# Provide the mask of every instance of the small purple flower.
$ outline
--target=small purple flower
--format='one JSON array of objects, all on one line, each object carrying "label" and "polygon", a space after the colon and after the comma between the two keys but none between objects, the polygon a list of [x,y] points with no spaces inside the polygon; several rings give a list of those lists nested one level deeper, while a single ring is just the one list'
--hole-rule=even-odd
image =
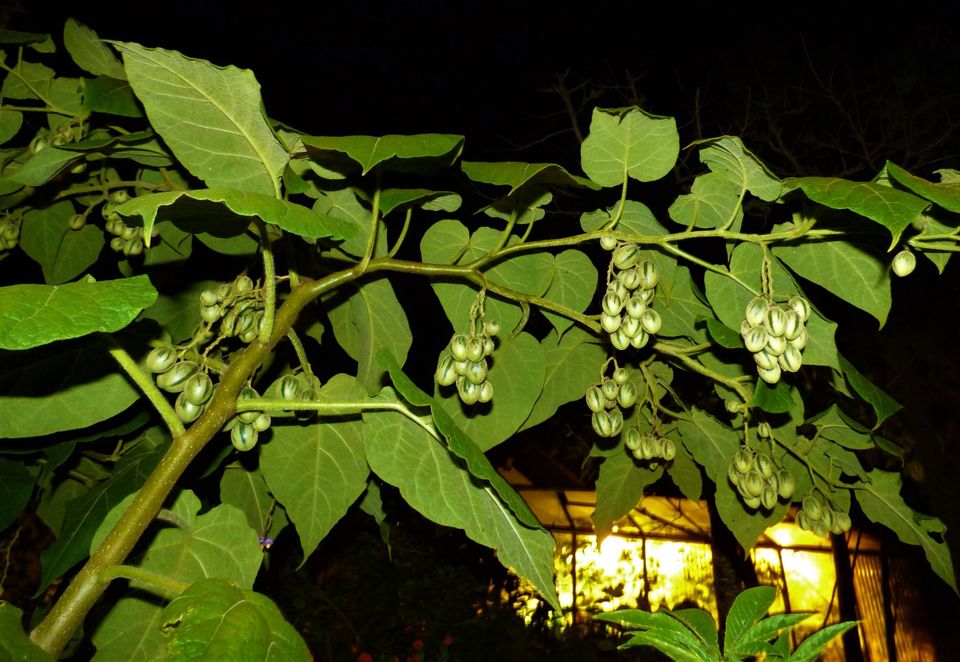
[{"label": "small purple flower", "polygon": [[258,536],[258,540],[264,550],[270,549],[270,548],[274,542],[273,539],[262,536]]}]

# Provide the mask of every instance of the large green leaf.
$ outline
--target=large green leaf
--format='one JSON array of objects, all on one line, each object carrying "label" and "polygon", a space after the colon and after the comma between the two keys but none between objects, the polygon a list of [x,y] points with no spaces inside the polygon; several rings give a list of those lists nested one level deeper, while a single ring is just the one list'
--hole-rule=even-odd
[{"label": "large green leaf", "polygon": [[[668,234],[668,230],[658,221],[652,211],[645,204],[631,200],[626,200],[623,205],[623,209],[616,227],[619,232],[630,235],[651,236],[658,236]],[[585,213],[581,217],[581,228],[587,232],[592,231],[608,224],[617,214],[619,204],[612,207]]]},{"label": "large green leaf", "polygon": [[680,195],[668,209],[669,216],[678,223],[690,228],[710,228],[728,227],[738,229],[743,216],[741,196],[743,189],[724,175],[711,172],[696,177],[689,193]]},{"label": "large green leaf", "polygon": [[0,352],[0,412],[0,439],[38,437],[65,430],[82,429],[105,420],[125,410],[142,396],[107,355],[111,345],[100,335],[26,351]]},{"label": "large green leaf", "polygon": [[773,247],[773,253],[795,272],[804,278],[823,287],[847,302],[867,312],[877,319],[882,327],[886,320],[891,305],[890,276],[887,266],[860,246],[840,241],[812,242],[807,241],[793,244],[779,244]]},{"label": "large green leaf", "polygon": [[912,174],[887,160],[885,167],[886,171],[892,179],[917,194],[937,204],[941,207],[951,212],[960,213],[960,182],[951,181],[941,175],[942,181],[938,183],[930,182]]},{"label": "large green leaf", "polygon": [[0,602],[0,659],[4,662],[53,662],[54,658],[48,654],[33,642],[24,630],[22,623],[22,611],[8,602]]},{"label": "large green leaf", "polygon": [[[468,470],[475,478],[490,484],[501,500],[507,504],[522,524],[535,528],[540,524],[524,500],[507,482],[473,441],[461,430],[436,399],[419,389],[402,371],[395,358],[386,351],[382,351],[379,356],[380,362],[388,372],[398,392],[411,404],[418,407],[429,406],[438,432],[443,436],[450,451],[465,462]],[[377,412],[367,412],[364,417],[375,416]]]},{"label": "large green leaf", "polygon": [[855,450],[864,450],[875,447],[875,444],[869,430],[847,416],[835,403],[819,414],[808,419],[805,423],[816,425],[819,437],[833,441],[848,449]]},{"label": "large green leaf", "polygon": [[848,209],[885,227],[892,235],[891,247],[897,242],[903,230],[929,206],[929,202],[912,194],[890,188],[876,183],[851,181],[839,178],[821,177],[788,178],[785,183],[789,189],[800,188],[809,199],[834,209]]},{"label": "large green leaf", "polygon": [[669,173],[676,161],[679,151],[679,138],[674,118],[655,116],[635,107],[622,109],[594,109],[589,134],[581,145],[581,166],[590,179],[605,187],[620,185],[629,177],[642,181],[653,181]]},{"label": "large green leaf", "polygon": [[596,506],[591,517],[598,539],[603,539],[610,533],[614,524],[628,514],[643,498],[645,488],[658,480],[664,471],[661,465],[653,469],[647,466],[640,466],[634,460],[631,454],[622,449],[605,458],[600,466],[599,475],[596,481]]},{"label": "large green leaf", "polygon": [[776,598],[777,589],[773,586],[756,586],[742,591],[735,599],[726,617],[725,624],[724,655],[731,655],[736,653],[747,640],[746,635],[749,631],[760,619],[764,617]]},{"label": "large green leaf", "polygon": [[17,517],[26,505],[32,495],[35,482],[35,478],[28,470],[28,465],[23,462],[12,461],[0,458],[0,531],[5,530]]},{"label": "large green leaf", "polygon": [[29,158],[18,168],[10,172],[7,177],[14,182],[28,186],[36,187],[44,185],[69,166],[83,159],[83,157],[75,152],[55,147],[46,147]]},{"label": "large green leaf", "polygon": [[[325,217],[337,219],[344,227],[344,235],[346,239],[338,248],[357,257],[363,256],[368,240],[372,223],[371,211],[358,200],[356,192],[350,188],[328,190],[317,198],[313,206],[313,211]],[[378,227],[374,256],[386,254],[386,226],[381,220]]]},{"label": "large green leaf", "polygon": [[441,406],[463,432],[482,450],[487,450],[511,437],[520,427],[530,414],[544,384],[546,361],[543,349],[534,337],[525,332],[512,339],[502,341],[492,357],[492,365],[487,378],[494,387],[494,398],[488,406],[480,405],[469,406],[462,404],[454,388],[444,390]]},{"label": "large green leaf", "polygon": [[[590,258],[580,250],[568,249],[554,256],[554,273],[549,286],[544,294],[543,298],[565,306],[577,312],[583,312],[591,302],[596,289],[598,276],[596,268]],[[558,333],[562,333],[572,325],[573,320],[545,310],[544,313]]]},{"label": "large green leaf", "polygon": [[263,475],[260,470],[249,470],[239,464],[231,464],[226,467],[220,481],[220,496],[221,502],[235,506],[243,512],[249,525],[261,535],[265,535],[269,532],[271,515],[276,502],[269,492]]},{"label": "large green leaf", "polygon": [[342,289],[325,301],[327,311],[335,337],[346,353],[358,363],[358,379],[371,395],[380,390],[383,371],[375,358],[380,348],[387,348],[401,363],[405,362],[412,343],[412,333],[405,313],[395,294],[389,279],[379,278],[362,282],[357,288],[350,286]]},{"label": "large green leaf", "polygon": [[464,138],[458,135],[446,134],[417,134],[419,135],[352,136],[334,137],[312,136],[300,136],[311,156],[323,165],[331,165],[333,170],[341,172],[343,168],[343,156],[361,167],[361,174],[367,174],[375,167],[382,164],[386,167],[393,165],[403,166],[393,161],[420,160],[448,164],[456,160],[462,151]]},{"label": "large green leaf", "polygon": [[[249,589],[252,585],[263,558],[257,535],[249,526],[242,512],[229,504],[221,504],[200,515],[201,502],[191,491],[182,491],[170,509],[178,525],[161,528],[150,541],[146,549],[129,560],[146,570],[186,584],[206,578],[226,579],[239,589]],[[147,661],[160,659],[166,643],[161,628],[164,623],[161,606],[153,599],[139,591],[144,584],[131,580],[131,592],[117,602],[92,633],[92,639],[98,650],[94,660],[102,661],[118,659]],[[94,538],[92,548],[100,543],[133,499],[132,494],[109,513]]]},{"label": "large green leaf", "polygon": [[86,225],[78,231],[70,229],[69,222],[74,213],[73,205],[66,200],[46,208],[32,209],[24,214],[19,244],[27,254],[41,265],[46,283],[56,285],[69,281],[82,273],[96,261],[104,245],[103,232],[91,225]]},{"label": "large green leaf", "polygon": [[106,44],[100,40],[95,31],[73,19],[68,17],[64,29],[63,42],[66,49],[76,64],[82,69],[96,76],[102,75],[121,80],[127,78],[123,66]]},{"label": "large green leaf", "polygon": [[[423,261],[444,264],[466,264],[483,257],[498,246],[501,233],[489,227],[482,227],[470,235],[459,221],[443,220],[431,226],[420,241]],[[490,282],[528,295],[541,296],[547,290],[554,275],[555,265],[553,256],[545,251],[520,255],[499,261],[484,273]],[[449,282],[433,282],[432,286],[448,318],[455,329],[465,328],[469,320],[469,314],[478,294],[478,288],[473,285]],[[521,306],[488,292],[485,301],[486,317],[500,322],[503,329],[509,333],[523,318]]]},{"label": "large green leaf", "polygon": [[730,181],[738,185],[741,190],[745,190],[764,201],[774,201],[782,195],[783,184],[755,155],[745,148],[739,137],[733,136],[722,136],[697,143],[707,145],[700,150],[699,155],[701,162],[708,166],[712,172],[723,175]]},{"label": "large green leaf", "polygon": [[280,176],[289,159],[287,152],[274,134],[264,116],[258,83],[252,72],[234,67],[217,67],[206,61],[188,58],[177,52],[160,49],[149,49],[133,43],[115,44],[122,54],[127,76],[134,91],[143,104],[151,124],[184,167],[213,188],[226,188],[278,197]]},{"label": "large green leaf", "polygon": [[[358,417],[342,418],[325,417],[308,425],[275,425],[271,440],[261,446],[260,467],[270,491],[285,508],[299,535],[305,560],[319,543],[365,489],[369,472],[363,449],[364,426]],[[352,378],[341,374],[335,376],[322,387],[316,399],[334,401],[367,402],[365,390]]]},{"label": "large green leaf", "polygon": [[584,187],[596,190],[600,187],[592,181],[572,174],[558,164],[515,162],[484,162],[462,161],[461,167],[465,175],[472,181],[483,183],[510,187],[509,196],[524,187],[537,186],[565,186]]},{"label": "large green leaf", "polygon": [[200,323],[199,312],[199,298],[202,291],[215,289],[220,283],[216,281],[206,280],[197,280],[189,283],[182,289],[176,291],[159,293],[156,302],[141,313],[141,319],[148,319],[155,320],[169,336],[172,343],[178,343],[191,337],[196,326]]},{"label": "large green leaf", "polygon": [[901,495],[902,480],[899,473],[876,469],[867,473],[868,481],[860,489],[854,490],[858,503],[866,516],[872,521],[892,529],[903,543],[921,546],[932,569],[949,585],[957,592],[957,584],[949,550],[943,538],[946,527],[940,519],[919,513],[906,504]]},{"label": "large green leaf", "polygon": [[412,207],[420,207],[428,211],[440,211],[453,212],[460,208],[462,199],[460,195],[450,191],[436,191],[425,189],[410,189],[390,188],[382,191],[379,200],[380,212],[384,217],[397,209],[406,209]]},{"label": "large green leaf", "polygon": [[86,117],[82,102],[83,81],[78,78],[55,77],[52,69],[41,64],[29,62],[21,58],[4,79],[0,93],[4,97],[10,99],[38,99],[59,114],[48,116],[52,125],[67,121],[67,115]]},{"label": "large green leaf", "polygon": [[239,588],[223,580],[205,579],[194,583],[163,608],[160,618],[165,646],[163,652],[155,659],[165,661],[210,660],[260,660],[278,662],[309,662],[313,659],[305,642],[295,628],[286,620],[277,605],[267,597],[251,590]]},{"label": "large green leaf", "polygon": [[556,611],[560,609],[553,578],[554,539],[545,529],[525,526],[489,485],[478,482],[459,460],[420,426],[401,414],[385,413],[370,419],[363,441],[370,467],[383,480],[399,488],[401,494],[408,503],[426,517],[442,525],[463,529],[470,538],[481,544],[496,549],[500,562],[530,582]]},{"label": "large green leaf", "polygon": [[136,118],[142,117],[143,113],[129,83],[125,80],[119,80],[109,77],[99,77],[85,81],[84,105],[92,112],[103,113]]},{"label": "large green leaf", "polygon": [[288,232],[309,238],[328,237],[340,240],[354,236],[357,232],[352,225],[337,217],[321,215],[306,207],[259,193],[226,188],[167,192],[143,195],[134,198],[116,208],[117,213],[126,216],[138,215],[143,218],[145,236],[149,235],[155,221],[159,208],[173,205],[181,200],[194,200],[220,203],[232,213],[245,219],[237,224],[239,233],[250,223],[245,218],[254,217],[275,225]]},{"label": "large green leaf", "polygon": [[902,405],[892,398],[858,370],[843,356],[839,355],[839,367],[845,376],[847,381],[857,394],[867,402],[874,409],[877,419],[874,429],[880,426],[883,421],[901,409]]},{"label": "large green leaf", "polygon": [[761,507],[755,510],[747,508],[736,489],[724,474],[714,479],[717,483],[714,498],[720,518],[735,537],[744,550],[749,550],[766,530],[782,521],[790,507],[790,503],[778,502],[770,512]]},{"label": "large green leaf", "polygon": [[75,564],[88,556],[94,535],[110,511],[127,496],[142,486],[165,452],[169,443],[161,431],[154,429],[144,435],[144,439],[132,450],[124,455],[114,468],[109,478],[66,504],[63,526],[53,544],[41,553],[42,573],[39,590],[43,591],[55,579],[70,570]]},{"label": "large green leaf", "polygon": [[847,621],[830,625],[812,634],[803,641],[788,658],[789,662],[813,662],[821,658],[823,652],[832,641],[848,630],[857,626],[857,621]]},{"label": "large green leaf", "polygon": [[157,294],[146,275],[129,278],[97,282],[81,282],[58,285],[21,284],[0,288],[0,349],[28,349],[56,341],[75,338],[96,332],[113,332],[125,327],[145,308],[153,304]]},{"label": "large green leaf", "polygon": [[661,269],[661,279],[654,304],[660,313],[662,325],[657,335],[663,337],[677,337],[684,336],[698,341],[704,338],[704,332],[697,327],[705,320],[712,321],[713,311],[704,301],[704,297],[698,290],[687,267],[678,266],[672,258],[657,255],[654,259]]},{"label": "large green leaf", "polygon": [[13,138],[19,133],[23,120],[23,115],[20,111],[8,110],[4,110],[0,109],[0,146]]},{"label": "large green leaf", "polygon": [[562,405],[581,398],[589,386],[596,382],[600,367],[607,357],[607,351],[598,341],[596,337],[579,327],[572,327],[561,336],[553,328],[541,342],[545,360],[545,370],[543,388],[529,415],[520,428],[522,430],[532,427],[552,417]]},{"label": "large green leaf", "polygon": [[667,471],[672,481],[689,500],[697,501],[701,498],[703,483],[700,467],[694,462],[690,453],[681,443],[677,448],[677,453],[673,460],[667,467]]}]

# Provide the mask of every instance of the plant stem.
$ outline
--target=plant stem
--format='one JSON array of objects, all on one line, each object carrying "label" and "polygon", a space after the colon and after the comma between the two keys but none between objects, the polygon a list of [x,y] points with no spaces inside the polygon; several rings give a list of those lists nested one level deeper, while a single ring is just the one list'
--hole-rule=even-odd
[{"label": "plant stem", "polygon": [[403,226],[402,227],[401,232],[394,245],[387,253],[387,257],[391,258],[395,256],[402,244],[405,238],[411,223],[413,207],[407,209]]},{"label": "plant stem", "polygon": [[312,383],[314,375],[303,345],[296,331],[291,327],[287,334],[287,338],[294,350],[304,372]]},{"label": "plant stem", "polygon": [[381,191],[380,188],[380,172],[378,168],[377,173],[377,181],[373,196],[371,212],[371,225],[363,257],[360,263],[360,273],[364,273],[367,269],[375,250],[379,223],[379,203]]},{"label": "plant stem", "polygon": [[259,329],[259,341],[265,344],[269,339],[272,333],[276,302],[276,280],[274,260],[271,243],[265,224],[261,219],[255,217],[255,222],[260,235],[264,273],[264,311],[263,322]]},{"label": "plant stem", "polygon": [[185,428],[174,410],[155,384],[152,378],[145,374],[122,347],[114,343],[114,347],[109,350],[111,355],[140,389],[160,415],[171,434],[172,438],[176,439],[184,434]]},{"label": "plant stem", "polygon": [[752,396],[748,389],[736,380],[727,377],[707,368],[706,366],[690,357],[687,352],[678,349],[672,345],[664,342],[656,342],[653,346],[654,350],[676,359],[689,369],[727,387],[737,393],[744,402],[749,402]]},{"label": "plant stem", "polygon": [[190,586],[166,576],[146,570],[142,568],[128,565],[115,565],[101,571],[99,577],[102,582],[108,583],[112,580],[122,578],[139,581],[148,585],[152,588],[157,588],[163,597],[173,597],[181,593]]}]

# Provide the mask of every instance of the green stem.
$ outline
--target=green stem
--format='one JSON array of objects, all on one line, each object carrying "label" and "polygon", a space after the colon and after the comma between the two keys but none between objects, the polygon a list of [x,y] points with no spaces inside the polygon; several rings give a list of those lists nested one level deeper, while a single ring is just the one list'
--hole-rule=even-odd
[{"label": "green stem", "polygon": [[736,392],[744,402],[749,402],[752,396],[748,389],[739,382],[707,368],[706,366],[690,357],[686,352],[680,351],[672,344],[658,341],[653,346],[653,350],[674,358],[692,371],[702,375]]},{"label": "green stem", "polygon": [[258,218],[254,218],[261,240],[262,254],[264,273],[264,313],[263,322],[259,330],[259,341],[265,344],[270,338],[272,333],[276,302],[276,274],[271,242],[264,222]]},{"label": "green stem", "polygon": [[507,225],[500,236],[497,245],[486,254],[489,255],[497,253],[506,246],[517,221],[519,213],[515,207],[509,215]]},{"label": "green stem", "polygon": [[318,413],[322,416],[344,416],[360,414],[366,411],[394,411],[402,414],[439,439],[438,433],[430,420],[430,416],[420,416],[411,411],[404,403],[398,402],[351,401],[323,402],[308,400],[256,399],[250,399],[237,402],[236,411],[239,413],[245,411],[313,411]]},{"label": "green stem", "polygon": [[725,231],[731,227],[736,220],[738,211],[742,211],[742,205],[746,191],[746,187],[742,187],[737,203],[734,207],[728,219],[723,225],[721,229]]},{"label": "green stem", "polygon": [[374,253],[379,226],[379,203],[381,191],[380,188],[380,173],[377,169],[377,181],[373,196],[371,214],[371,225],[363,257],[360,263],[360,273],[364,273],[367,269]]},{"label": "green stem", "polygon": [[147,183],[140,180],[126,180],[122,181],[115,181],[105,182],[101,184],[77,186],[66,189],[55,195],[53,199],[57,200],[76,195],[97,192],[101,192],[105,193],[110,190],[120,188],[141,188],[151,190],[156,190],[166,188],[166,186]]},{"label": "green stem", "polygon": [[[27,88],[31,91],[36,98],[46,104],[45,112],[49,112],[81,120],[86,118],[90,114],[75,114],[54,103],[48,98],[37,88],[12,68],[1,62],[0,63],[0,68],[6,71],[9,75],[18,79]],[[25,109],[4,106],[5,109],[16,110],[23,110]]]},{"label": "green stem", "polygon": [[402,227],[401,232],[394,245],[387,253],[387,257],[391,258],[395,256],[402,244],[405,238],[411,223],[413,207],[407,209],[403,226]]},{"label": "green stem", "polygon": [[287,334],[287,338],[294,350],[304,372],[312,383],[314,375],[303,344],[295,330],[292,327]]},{"label": "green stem", "polygon": [[152,378],[143,372],[136,363],[122,347],[114,343],[114,347],[109,350],[111,355],[140,389],[158,412],[174,439],[184,434],[185,428],[174,410],[155,384]]},{"label": "green stem", "polygon": [[615,216],[604,229],[606,231],[610,231],[614,230],[621,219],[625,205],[629,178],[625,176],[621,189],[621,194]]},{"label": "green stem", "polygon": [[719,267],[686,252],[679,248],[668,243],[663,243],[663,247],[670,252],[692,263],[697,264],[709,270],[731,279],[752,293],[756,296],[758,292],[748,284],[725,268]]},{"label": "green stem", "polygon": [[960,246],[939,244],[932,244],[914,239],[912,239],[907,242],[913,247],[919,250],[926,250],[940,252],[960,252]]},{"label": "green stem", "polygon": [[142,582],[152,588],[158,589],[162,597],[174,597],[187,589],[189,585],[166,576],[134,566],[124,565],[115,565],[101,571],[99,577],[102,582],[107,583],[113,580],[122,578]]}]

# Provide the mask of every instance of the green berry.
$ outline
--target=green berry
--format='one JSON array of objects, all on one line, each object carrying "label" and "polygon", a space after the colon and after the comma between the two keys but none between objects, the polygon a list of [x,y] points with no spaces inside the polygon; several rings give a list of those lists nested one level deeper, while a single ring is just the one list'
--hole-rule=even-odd
[{"label": "green berry", "polygon": [[145,362],[147,369],[154,373],[163,373],[172,368],[176,362],[177,358],[176,351],[171,347],[156,347],[148,354]]},{"label": "green berry", "polygon": [[900,277],[904,277],[910,274],[915,270],[916,264],[916,257],[909,249],[903,249],[894,258],[892,264],[892,269],[895,274]]}]

